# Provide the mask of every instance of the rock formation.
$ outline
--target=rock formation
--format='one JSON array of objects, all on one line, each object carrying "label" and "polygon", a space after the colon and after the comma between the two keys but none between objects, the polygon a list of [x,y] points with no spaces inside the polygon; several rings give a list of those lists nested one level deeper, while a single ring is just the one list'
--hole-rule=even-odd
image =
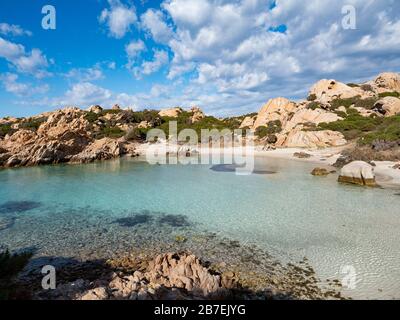
[{"label": "rock formation", "polygon": [[373,86],[374,90],[378,92],[378,93],[389,92],[400,92],[400,76],[398,73],[394,73],[386,72],[387,73],[382,73],[370,84]]},{"label": "rock formation", "polygon": [[198,107],[193,107],[192,106],[191,111],[193,115],[192,114],[191,122],[194,123],[198,122],[204,118],[205,118],[205,115],[203,111]]},{"label": "rock formation", "polygon": [[174,108],[165,109],[160,111],[159,114],[162,117],[169,117],[174,118],[178,117],[179,114],[183,112],[182,108],[178,107]]},{"label": "rock formation", "polygon": [[374,108],[375,111],[387,117],[396,115],[400,113],[400,99],[395,97],[384,97],[375,103]]},{"label": "rock formation", "polygon": [[345,145],[347,142],[342,134],[339,132],[327,130],[321,131],[303,131],[300,129],[296,129],[291,131],[288,135],[281,135],[278,137],[278,141],[275,145],[282,147],[289,147],[312,148],[319,147],[340,146]]},{"label": "rock formation", "polygon": [[342,167],[338,181],[342,183],[347,183],[359,185],[364,186],[372,186],[372,187],[376,186],[375,176],[373,166],[365,162],[361,161],[354,161]]},{"label": "rock formation", "polygon": [[[133,143],[122,139],[98,139],[96,136],[102,132],[101,130],[107,124],[100,122],[98,125],[95,120],[92,124],[87,118],[88,113],[77,108],[72,107],[43,114],[39,116],[23,120],[15,125],[13,130],[2,139],[0,139],[0,149],[2,150],[0,158],[0,166],[8,167],[25,166],[71,162],[78,162],[80,163],[113,158],[129,152],[134,153]],[[122,115],[114,115],[115,119],[111,119],[110,122],[116,122],[115,127],[111,127],[115,129],[121,120]],[[92,113],[95,108],[98,112],[100,109],[96,107],[91,110]]]},{"label": "rock formation", "polygon": [[339,82],[335,80],[328,80],[324,79],[319,81],[314,85],[312,87],[309,93],[309,96],[322,103],[329,103],[335,99],[343,99],[350,98],[358,96],[363,97],[368,97],[372,95],[370,94],[360,88],[356,87],[351,87],[343,83]]}]

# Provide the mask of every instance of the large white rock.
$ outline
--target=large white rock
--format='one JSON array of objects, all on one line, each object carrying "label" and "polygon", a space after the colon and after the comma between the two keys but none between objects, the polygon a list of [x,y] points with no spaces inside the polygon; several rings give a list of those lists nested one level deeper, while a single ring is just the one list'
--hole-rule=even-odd
[{"label": "large white rock", "polygon": [[159,116],[164,117],[171,117],[175,118],[179,116],[179,115],[182,111],[183,110],[179,107],[175,107],[177,108],[171,108],[162,110],[159,112]]},{"label": "large white rock", "polygon": [[277,144],[275,145],[279,146],[293,148],[311,148],[320,147],[341,146],[347,143],[342,133],[328,130],[320,131],[303,131],[299,129],[295,129],[287,135],[279,135]]},{"label": "large white rock", "polygon": [[348,183],[366,186],[376,186],[375,177],[373,166],[363,161],[354,161],[344,166],[341,170],[339,178],[339,182]]},{"label": "large white rock", "polygon": [[338,98],[345,99],[354,97],[359,96],[364,97],[371,96],[371,93],[366,92],[361,89],[357,87],[354,88],[342,83],[335,80],[331,80],[323,79],[314,84],[311,89],[309,93],[315,96],[317,100],[323,103],[329,103],[334,100]]},{"label": "large white rock", "polygon": [[377,90],[381,92],[390,91],[395,91],[400,92],[400,75],[397,73],[393,73],[387,72],[385,73],[381,73],[374,81],[374,83],[379,90]]},{"label": "large white rock", "polygon": [[321,123],[328,123],[337,121],[343,119],[337,115],[337,114],[320,109],[310,110],[312,109],[299,109],[293,116],[286,124],[284,128],[287,132],[291,130],[300,124],[311,123],[317,125]]},{"label": "large white rock", "polygon": [[261,126],[265,126],[267,124],[272,121],[280,120],[282,123],[287,118],[288,114],[295,111],[296,107],[296,104],[285,98],[281,97],[269,100],[261,109],[258,114],[257,118],[254,124],[254,130]]},{"label": "large white rock", "polygon": [[374,109],[375,110],[381,114],[388,117],[393,116],[400,113],[400,99],[395,97],[385,97],[376,102]]},{"label": "large white rock", "polygon": [[247,128],[252,128],[255,122],[256,117],[248,117],[250,116],[246,117],[245,118],[242,122],[240,126],[240,129]]}]

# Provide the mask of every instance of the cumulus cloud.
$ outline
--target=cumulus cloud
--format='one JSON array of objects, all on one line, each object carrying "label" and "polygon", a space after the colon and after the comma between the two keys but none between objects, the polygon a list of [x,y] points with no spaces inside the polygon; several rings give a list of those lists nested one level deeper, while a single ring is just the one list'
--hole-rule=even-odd
[{"label": "cumulus cloud", "polygon": [[34,49],[30,52],[26,51],[23,45],[14,43],[4,39],[0,36],[0,58],[4,58],[16,68],[19,72],[24,73],[31,74],[38,78],[40,78],[50,75],[46,70],[49,64],[49,63],[45,55],[38,49]]},{"label": "cumulus cloud", "polygon": [[82,108],[86,108],[91,105],[98,104],[108,108],[117,103],[118,104],[123,107],[137,108],[136,106],[137,100],[136,96],[125,93],[116,93],[110,90],[94,84],[90,82],[80,82],[73,85],[63,96],[52,98],[47,98],[35,101],[31,104],[40,105],[47,105],[58,108],[68,106],[77,106]]},{"label": "cumulus cloud", "polygon": [[123,4],[118,0],[108,0],[110,7],[111,8],[102,10],[99,20],[100,22],[106,24],[108,27],[110,36],[114,37],[118,39],[123,38],[127,32],[129,32],[131,27],[137,20],[136,12],[134,6],[130,7]]},{"label": "cumulus cloud", "polygon": [[136,58],[138,54],[142,51],[146,49],[146,47],[143,41],[142,40],[138,40],[136,41],[131,41],[127,46],[126,44],[125,50],[129,58]]},{"label": "cumulus cloud", "polygon": [[54,99],[52,105],[60,105],[64,106],[71,105],[86,106],[104,101],[110,99],[112,95],[111,91],[95,85],[89,82],[82,82],[75,84],[67,91],[63,97]]},{"label": "cumulus cloud", "polygon": [[162,12],[158,10],[148,9],[141,17],[141,23],[144,29],[150,33],[154,40],[160,43],[166,43],[170,40],[173,35],[173,32],[170,26],[165,22],[165,18]]},{"label": "cumulus cloud", "polygon": [[165,51],[156,49],[154,52],[153,59],[151,60],[146,60],[142,62],[140,66],[133,66],[129,64],[127,65],[128,69],[132,71],[133,75],[138,79],[141,79],[143,75],[149,75],[158,71],[165,65],[167,65],[169,61],[169,57],[167,52]]},{"label": "cumulus cloud", "polygon": [[[280,95],[295,99],[304,98],[309,87],[316,81],[322,78],[336,78],[342,81],[362,81],[370,78],[383,71],[400,71],[400,2],[395,0],[380,1],[376,0],[351,0],[325,1],[313,0],[305,2],[294,0],[239,0],[235,1],[215,0],[165,0],[161,6],[169,19],[165,18],[163,12],[152,10],[150,16],[166,25],[165,21],[171,21],[173,28],[169,27],[170,34],[161,41],[155,32],[150,32],[154,40],[167,44],[173,55],[167,78],[171,80],[188,73],[195,79],[187,85],[182,101],[194,101],[207,108],[208,102],[223,109],[227,105],[244,111],[251,106],[260,105],[269,98]],[[346,30],[342,25],[343,14],[342,7],[352,5],[356,11],[356,30]],[[196,88],[200,83],[202,90]]]},{"label": "cumulus cloud", "polygon": [[18,79],[19,78],[17,74],[9,73],[5,73],[7,74],[0,75],[0,80],[5,90],[8,92],[18,96],[30,96],[36,94],[43,94],[49,91],[49,87],[47,84],[38,86],[33,86],[30,84],[19,82]]},{"label": "cumulus cloud", "polygon": [[74,68],[64,75],[66,78],[73,79],[77,80],[81,82],[85,82],[98,80],[104,78],[104,75],[99,63],[94,66],[89,68]]},{"label": "cumulus cloud", "polygon": [[0,34],[4,35],[19,36],[24,36],[24,35],[28,36],[32,36],[32,32],[24,29],[18,25],[13,25],[6,23],[0,23]]}]

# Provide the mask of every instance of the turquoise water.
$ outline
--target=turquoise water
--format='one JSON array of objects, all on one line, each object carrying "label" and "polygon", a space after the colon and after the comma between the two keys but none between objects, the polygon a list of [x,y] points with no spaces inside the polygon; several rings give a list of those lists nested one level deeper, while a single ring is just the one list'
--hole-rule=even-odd
[{"label": "turquoise water", "polygon": [[[193,233],[193,229],[202,230],[235,240],[245,245],[256,245],[284,261],[296,260],[306,256],[321,278],[344,278],[343,267],[356,271],[355,288],[345,290],[346,294],[356,298],[400,298],[400,201],[399,190],[368,189],[337,184],[335,174],[325,178],[314,177],[309,173],[315,165],[295,161],[259,158],[257,162],[258,175],[238,176],[229,170],[219,167],[212,171],[210,165],[174,165],[154,166],[130,158],[79,166],[49,166],[4,170],[0,171],[0,245],[14,250],[32,248],[40,255],[93,257],[128,251],[130,247],[158,245],[177,235]],[[146,224],[154,226],[146,229]]]}]

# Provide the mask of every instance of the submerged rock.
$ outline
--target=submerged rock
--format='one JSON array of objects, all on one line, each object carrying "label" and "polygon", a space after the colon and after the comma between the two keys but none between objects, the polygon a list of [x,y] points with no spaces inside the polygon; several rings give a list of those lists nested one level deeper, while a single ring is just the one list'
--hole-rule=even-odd
[{"label": "submerged rock", "polygon": [[340,175],[338,181],[342,183],[347,183],[359,185],[364,186],[370,186],[374,187],[377,185],[375,180],[375,176],[373,166],[365,162],[361,161],[354,161],[344,166],[341,170]]},{"label": "submerged rock", "polygon": [[330,173],[327,169],[323,168],[315,168],[311,173],[312,175],[317,176],[326,176],[330,174]]}]

